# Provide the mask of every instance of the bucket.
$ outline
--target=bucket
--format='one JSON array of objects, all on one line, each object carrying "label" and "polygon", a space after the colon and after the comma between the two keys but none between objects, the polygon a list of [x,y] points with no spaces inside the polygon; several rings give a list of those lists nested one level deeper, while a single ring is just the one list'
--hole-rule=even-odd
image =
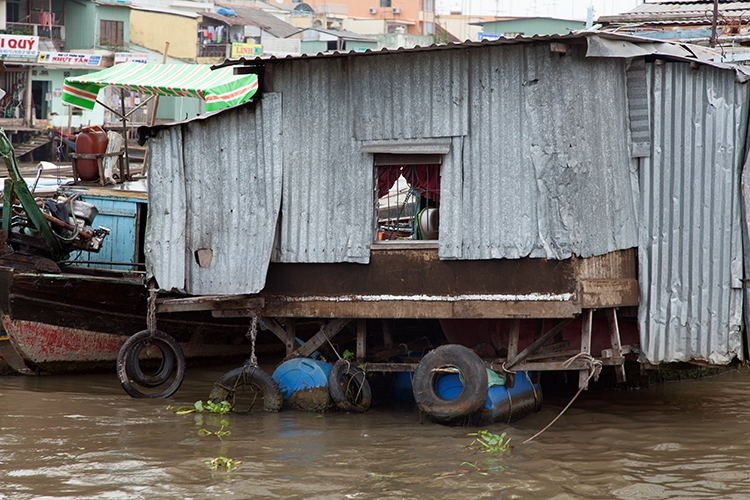
[{"label": "bucket", "polygon": [[[96,124],[96,126],[84,127],[77,137],[76,142],[76,154],[105,154],[108,141],[106,132]],[[78,176],[81,181],[96,181],[99,177],[98,163],[96,159],[76,159],[76,168]]]},{"label": "bucket", "polygon": [[[470,425],[487,425],[498,422],[509,423],[516,421],[529,414],[537,412],[541,409],[542,397],[541,385],[537,384],[532,384],[524,372],[516,372],[514,387],[510,389],[502,385],[493,385],[489,387],[484,406],[469,417]],[[458,374],[451,373],[444,375],[437,380],[437,393],[442,399],[447,401],[457,398],[463,389],[463,385]]]},{"label": "bucket", "polygon": [[332,364],[307,358],[294,358],[283,363],[273,372],[272,377],[278,384],[283,400],[283,405],[288,408],[309,411],[324,411],[328,406],[330,401],[328,393],[328,378]]}]

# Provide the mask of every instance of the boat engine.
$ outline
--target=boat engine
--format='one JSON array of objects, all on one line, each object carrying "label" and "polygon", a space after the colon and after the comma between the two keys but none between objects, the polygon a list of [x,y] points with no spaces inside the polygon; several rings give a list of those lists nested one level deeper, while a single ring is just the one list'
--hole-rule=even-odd
[{"label": "boat engine", "polygon": [[96,229],[92,228],[93,220],[99,212],[93,204],[74,199],[76,195],[69,198],[58,201],[48,199],[37,201],[46,219],[50,224],[53,231],[60,241],[63,248],[99,252],[104,239],[112,230],[101,226]]}]

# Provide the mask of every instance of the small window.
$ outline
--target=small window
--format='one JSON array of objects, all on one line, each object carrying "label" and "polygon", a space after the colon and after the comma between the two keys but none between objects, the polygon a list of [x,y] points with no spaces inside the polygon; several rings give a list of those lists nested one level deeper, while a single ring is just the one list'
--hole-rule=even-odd
[{"label": "small window", "polygon": [[124,23],[120,21],[100,20],[100,46],[120,47],[124,45]]},{"label": "small window", "polygon": [[376,204],[377,222],[376,241],[402,240],[437,240],[439,235],[440,181],[440,155],[405,155],[377,154],[376,159],[376,175],[377,195]]},{"label": "small window", "polygon": [[391,0],[380,0],[380,7],[391,7]]}]

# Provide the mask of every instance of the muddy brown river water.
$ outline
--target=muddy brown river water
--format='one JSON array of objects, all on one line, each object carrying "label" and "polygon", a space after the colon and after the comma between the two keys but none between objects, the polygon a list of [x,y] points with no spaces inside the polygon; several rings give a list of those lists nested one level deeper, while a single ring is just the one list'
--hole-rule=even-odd
[{"label": "muddy brown river water", "polygon": [[[544,410],[511,425],[497,424],[485,428],[495,433],[507,432],[516,446],[505,455],[479,453],[470,448],[472,428],[422,424],[413,404],[379,405],[364,414],[285,412],[276,414],[178,415],[166,405],[189,405],[206,397],[213,382],[229,367],[189,368],[182,388],[170,400],[135,400],[124,394],[114,374],[55,377],[2,377],[0,385],[0,499],[238,499],[267,498],[358,499],[471,498],[637,499],[648,498],[750,499],[750,374],[743,369],[712,378],[663,384],[643,391],[593,391],[583,394],[556,424],[529,445],[520,443],[548,423],[568,401],[573,393],[545,394]],[[204,461],[221,456],[243,461],[233,472],[213,472]],[[199,436],[198,429],[219,430],[221,417],[228,419],[230,436]]]}]

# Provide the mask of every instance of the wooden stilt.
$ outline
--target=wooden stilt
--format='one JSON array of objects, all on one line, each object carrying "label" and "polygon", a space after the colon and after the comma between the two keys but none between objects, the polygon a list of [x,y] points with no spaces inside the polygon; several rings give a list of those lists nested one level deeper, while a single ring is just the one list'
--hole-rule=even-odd
[{"label": "wooden stilt", "polygon": [[366,319],[357,319],[357,336],[356,351],[357,349],[356,358],[359,361],[364,361],[366,357],[366,346],[367,324]]},{"label": "wooden stilt", "polygon": [[[520,319],[514,319],[511,323],[508,346],[507,359],[511,364],[518,354],[518,347],[520,328]],[[515,373],[506,372],[505,383],[506,387],[513,388],[515,380]]]},{"label": "wooden stilt", "polygon": [[[592,319],[593,311],[592,309],[582,311],[582,321],[581,344],[580,353],[591,354]],[[579,388],[588,389],[588,380],[590,373],[588,369],[579,371]]]},{"label": "wooden stilt", "polygon": [[[609,326],[611,338],[612,350],[612,357],[622,359],[623,357],[623,351],[619,331],[619,326],[617,316],[616,308],[610,308],[605,310]],[[617,383],[624,383],[626,380],[626,375],[623,359],[623,364],[617,365],[614,366],[616,375]]]},{"label": "wooden stilt", "polygon": [[301,357],[308,357],[314,353],[319,347],[339,333],[350,320],[349,319],[339,318],[331,321],[323,327],[309,340],[303,345],[294,351],[294,353]]},{"label": "wooden stilt", "polygon": [[390,349],[393,347],[392,332],[392,325],[391,320],[387,319],[382,320],[382,324],[383,340],[385,349]]}]

